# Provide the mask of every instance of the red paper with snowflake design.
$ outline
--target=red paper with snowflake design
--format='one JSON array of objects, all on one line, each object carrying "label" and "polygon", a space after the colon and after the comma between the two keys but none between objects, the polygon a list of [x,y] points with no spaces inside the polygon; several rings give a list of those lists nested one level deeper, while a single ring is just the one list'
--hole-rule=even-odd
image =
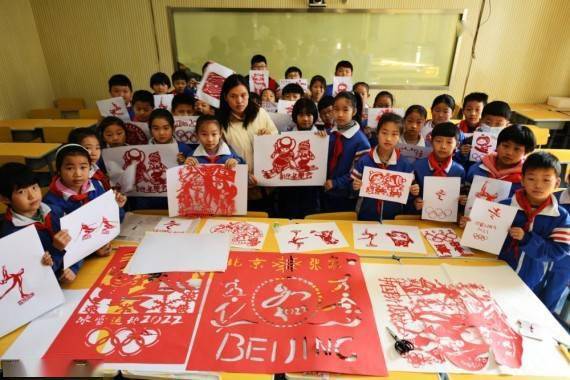
[{"label": "red paper with snowflake design", "polygon": [[127,275],[123,271],[135,250],[133,246],[118,249],[111,261],[81,302],[58,335],[46,353],[45,358],[100,359],[109,363],[155,363],[184,364],[199,309],[203,300],[205,285],[207,281],[203,274],[191,273],[175,273],[148,275]]},{"label": "red paper with snowflake design", "polygon": [[259,373],[318,371],[370,375],[386,375],[387,372],[369,299],[357,255],[344,253],[283,255],[271,253],[231,252],[227,271],[215,275],[198,329],[197,335],[187,368],[191,370],[202,370]]},{"label": "red paper with snowflake design", "polygon": [[522,337],[508,325],[506,317],[489,292],[483,285],[471,283],[467,284],[460,283],[447,285],[431,279],[419,278],[379,278],[379,285],[384,296],[392,325],[396,328],[398,335],[414,342],[415,349],[404,356],[412,366],[420,368],[425,365],[442,364],[448,361],[458,367],[468,371],[478,371],[484,369],[492,353],[497,363],[513,368],[520,368],[522,361]]}]

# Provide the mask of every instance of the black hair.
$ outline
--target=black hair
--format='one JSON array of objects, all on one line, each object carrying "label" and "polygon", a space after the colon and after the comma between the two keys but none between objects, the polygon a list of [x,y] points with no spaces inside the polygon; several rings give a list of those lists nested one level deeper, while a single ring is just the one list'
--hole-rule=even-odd
[{"label": "black hair", "polygon": [[557,157],[547,152],[542,151],[538,151],[529,155],[525,160],[522,167],[522,175],[524,176],[528,170],[537,169],[553,169],[555,172],[557,177],[559,177],[561,173],[561,166],[560,162]]},{"label": "black hair", "polygon": [[317,106],[315,104],[312,100],[306,98],[302,98],[297,100],[294,105],[292,111],[292,119],[294,123],[296,123],[298,115],[303,114],[309,114],[313,116],[313,124],[317,121],[319,115],[318,114]]},{"label": "black hair", "polygon": [[458,127],[454,124],[450,122],[445,122],[434,126],[434,127],[431,133],[431,137],[432,141],[438,136],[445,137],[454,137],[459,142],[459,131]]},{"label": "black hair", "polygon": [[514,143],[519,145],[523,145],[525,149],[525,154],[532,152],[535,148],[536,144],[536,140],[533,132],[527,126],[515,124],[504,128],[499,134],[497,140],[497,146],[503,142],[510,141]]},{"label": "black hair", "polygon": [[150,104],[154,109],[154,97],[152,93],[146,90],[138,90],[133,93],[132,100],[131,100],[133,107],[136,102],[141,102]]},{"label": "black hair", "polygon": [[292,67],[287,68],[285,72],[285,78],[287,78],[287,75],[291,73],[298,72],[300,77],[302,77],[302,73],[301,69],[295,66],[290,66]]},{"label": "black hair", "polygon": [[360,81],[362,82],[358,82],[353,85],[353,89],[354,91],[356,87],[360,86],[364,86],[366,88],[366,92],[369,93],[369,89],[370,89],[369,85],[365,82],[364,82]]},{"label": "black hair", "polygon": [[201,70],[203,75],[207,67],[210,63],[213,63],[210,61],[206,61],[202,66],[202,69]]},{"label": "black hair", "polygon": [[[225,130],[229,127],[232,110],[231,109],[225,98],[228,94],[230,90],[238,86],[244,86],[248,91],[249,87],[249,84],[241,74],[233,74],[224,80],[220,97],[220,107],[217,112],[217,117],[223,129]],[[248,101],[248,104],[244,112],[243,128],[247,129],[247,126],[257,117],[260,107],[252,101]]]},{"label": "black hair", "polygon": [[255,103],[259,106],[261,107],[262,100],[260,95],[254,92],[250,92],[249,95],[249,100]]},{"label": "black hair", "polygon": [[379,99],[379,98],[384,96],[389,98],[391,102],[392,106],[394,103],[394,99],[393,94],[388,91],[382,90],[384,91],[380,91],[375,97],[374,102],[374,106]]},{"label": "black hair", "polygon": [[11,200],[12,195],[14,191],[34,185],[39,183],[37,176],[31,169],[24,164],[20,163],[10,162],[0,166],[0,195],[1,195]]},{"label": "black hair", "polygon": [[172,83],[173,83],[178,80],[183,80],[186,82],[188,82],[188,75],[187,75],[185,70],[178,70],[174,72],[171,77]]},{"label": "black hair", "polygon": [[394,113],[389,112],[383,114],[378,122],[377,131],[378,134],[383,124],[390,122],[394,123],[398,125],[400,134],[404,133],[403,132],[403,118],[400,116]]},{"label": "black hair", "polygon": [[335,98],[329,95],[324,95],[319,101],[317,106],[319,112],[324,109],[330,106],[333,106],[334,104]]},{"label": "black hair", "polygon": [[357,97],[351,92],[346,91],[342,91],[337,94],[334,98],[334,100],[333,105],[337,100],[342,99],[346,99],[350,101],[351,102],[351,106],[357,110],[358,110],[358,108]]},{"label": "black hair", "polygon": [[502,117],[508,120],[511,118],[512,113],[509,104],[503,101],[492,101],[483,107],[482,116],[490,115]]},{"label": "black hair", "polygon": [[304,96],[304,91],[302,87],[299,84],[295,83],[289,83],[282,89],[281,94],[282,97],[288,94],[292,93],[293,94],[299,94],[301,97]]},{"label": "black hair", "polygon": [[161,118],[167,120],[167,121],[173,130],[174,126],[174,119],[172,113],[166,109],[157,108],[152,111],[149,117],[148,123],[149,129],[152,129],[152,122],[156,119]]},{"label": "black hair", "polygon": [[312,87],[315,82],[320,82],[324,88],[325,86],[326,88],[326,80],[323,76],[319,75],[316,75],[312,77],[310,81],[309,88]]},{"label": "black hair", "polygon": [[82,156],[87,159],[87,162],[90,163],[91,161],[89,153],[86,149],[80,145],[76,144],[66,144],[61,147],[57,150],[55,159],[56,163],[56,171],[59,173],[65,157],[72,156]]},{"label": "black hair", "polygon": [[103,118],[97,127],[101,139],[103,135],[106,128],[112,125],[117,125],[121,127],[125,132],[125,136],[127,132],[124,121],[121,119],[117,117],[113,116],[110,116]]},{"label": "black hair", "polygon": [[152,89],[153,85],[160,84],[166,84],[169,88],[171,87],[171,83],[170,79],[167,74],[166,74],[162,72],[155,72],[150,78],[150,86]]},{"label": "black hair", "polygon": [[335,67],[335,73],[340,68],[350,68],[351,72],[354,71],[353,66],[351,62],[346,60],[342,60],[337,63]]},{"label": "black hair", "polygon": [[469,102],[474,102],[483,103],[483,107],[487,104],[488,100],[488,95],[484,93],[478,92],[473,92],[464,97],[463,105],[464,109],[466,105]]},{"label": "black hair", "polygon": [[214,123],[220,128],[220,132],[221,132],[221,128],[220,124],[218,120],[215,116],[211,115],[202,115],[197,119],[195,131],[197,135],[197,132],[198,134],[200,128],[207,123]]},{"label": "black hair", "polygon": [[276,92],[273,89],[269,88],[264,88],[261,92],[261,94],[262,96],[265,91],[269,91],[273,93],[275,99],[277,100],[277,96]]},{"label": "black hair", "polygon": [[455,99],[450,95],[446,94],[442,94],[437,96],[433,100],[431,108],[435,108],[438,104],[442,104],[442,103],[449,107],[452,111],[455,109],[455,104],[456,106]]},{"label": "black hair", "polygon": [[99,136],[94,128],[88,127],[83,127],[79,128],[76,128],[70,131],[68,138],[68,143],[73,143],[82,145],[81,142],[87,137],[94,137],[100,142]]},{"label": "black hair", "polygon": [[113,86],[127,86],[132,92],[132,84],[130,80],[126,75],[122,74],[116,74],[112,76],[111,76],[108,81],[108,87],[110,92]]},{"label": "black hair", "polygon": [[185,104],[194,107],[195,101],[194,97],[190,95],[184,94],[177,94],[173,97],[171,105],[172,112],[174,112],[179,105]]},{"label": "black hair", "polygon": [[407,108],[407,109],[404,116],[404,119],[408,117],[411,114],[415,112],[418,113],[425,119],[427,118],[427,111],[424,106],[418,105],[412,105]]},{"label": "black hair", "polygon": [[266,60],[265,56],[259,54],[255,54],[251,59],[251,66],[252,66],[257,63],[262,62],[263,62],[266,64],[267,64],[267,60]]}]

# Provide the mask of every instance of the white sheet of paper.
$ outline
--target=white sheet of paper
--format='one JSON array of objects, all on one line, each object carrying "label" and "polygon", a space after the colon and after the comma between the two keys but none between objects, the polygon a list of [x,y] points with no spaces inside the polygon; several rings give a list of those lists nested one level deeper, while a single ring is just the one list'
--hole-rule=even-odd
[{"label": "white sheet of paper", "polygon": [[472,147],[470,153],[469,160],[473,162],[480,161],[482,157],[490,153],[495,151],[496,148],[498,135],[496,133],[488,132],[478,132],[473,133],[472,142]]},{"label": "white sheet of paper", "polygon": [[367,166],[363,170],[362,183],[359,194],[360,197],[364,197],[389,201],[403,204],[407,204],[410,188],[414,179],[414,174],[375,168]]},{"label": "white sheet of paper", "polygon": [[126,122],[130,121],[130,116],[127,109],[124,99],[121,97],[112,98],[101,100],[96,101],[96,103],[100,113],[103,117],[112,116],[117,117]]},{"label": "white sheet of paper", "polygon": [[475,199],[479,198],[493,202],[499,202],[509,197],[510,191],[512,186],[511,182],[475,175],[469,191],[468,198],[465,208],[465,215],[469,217]]},{"label": "white sheet of paper", "polygon": [[199,219],[172,218],[171,218],[163,217],[156,225],[153,230],[155,232],[178,233],[190,233],[194,232],[194,230],[199,220]]},{"label": "white sheet of paper", "polygon": [[333,81],[332,97],[336,96],[339,93],[345,91],[352,91],[353,84],[352,81],[352,77],[348,77],[346,76],[344,77],[334,76]]},{"label": "white sheet of paper", "polygon": [[107,148],[102,150],[102,155],[112,186],[118,185],[121,191],[130,196],[152,197],[161,196],[166,196],[166,169],[177,166],[178,145],[175,143],[170,144],[155,144],[117,147],[113,148]]},{"label": "white sheet of paper", "polygon": [[277,113],[282,114],[287,114],[290,118],[292,114],[292,110],[296,102],[282,99],[280,99],[277,104]]},{"label": "white sheet of paper", "polygon": [[268,233],[269,227],[268,223],[249,221],[211,219],[207,219],[199,233],[202,234],[229,234],[231,237],[231,248],[238,248],[260,250],[263,246]]},{"label": "white sheet of paper", "polygon": [[34,226],[31,225],[0,239],[0,264],[2,273],[0,279],[0,309],[2,313],[0,320],[0,337],[27,323],[64,302],[64,297],[52,268],[41,263],[44,252],[40,239]]},{"label": "white sheet of paper", "polygon": [[196,134],[196,122],[199,116],[174,116],[175,123],[174,124],[174,137],[176,140],[185,144],[198,144],[198,137]]},{"label": "white sheet of paper", "polygon": [[125,269],[125,273],[133,275],[169,272],[199,272],[226,271],[230,245],[230,237],[226,235],[219,236],[182,233],[173,234],[161,232],[148,232],[139,245]]},{"label": "white sheet of paper", "polygon": [[273,102],[269,101],[262,101],[262,103],[261,107],[271,114],[272,113],[276,113],[277,111],[277,104]]},{"label": "white sheet of paper", "polygon": [[413,164],[416,160],[426,157],[432,152],[432,147],[422,147],[417,145],[407,144],[400,144],[399,142],[398,146],[401,156],[405,158],[409,162]]},{"label": "white sheet of paper", "polygon": [[359,224],[355,223],[353,226],[354,249],[383,251],[404,252],[427,254],[419,228],[414,226],[407,226],[384,224]]},{"label": "white sheet of paper", "polygon": [[60,221],[62,231],[67,229],[72,241],[65,247],[64,263],[64,268],[68,268],[94,252],[114,239],[120,232],[119,208],[115,198],[113,190],[110,190],[74,211],[62,217]]},{"label": "white sheet of paper", "polygon": [[[223,165],[200,164],[195,166],[182,165],[167,170],[169,217],[184,216],[189,217],[199,215],[245,215],[247,211],[248,165],[238,165],[233,169],[228,169]],[[232,201],[231,194],[236,194]]]},{"label": "white sheet of paper", "polygon": [[349,246],[345,238],[342,234],[336,223],[332,222],[327,222],[323,223],[294,224],[279,226],[276,232],[276,237],[281,253],[305,252],[319,250],[342,248]]},{"label": "white sheet of paper", "polygon": [[197,89],[197,98],[202,100],[214,107],[219,109],[220,103],[220,95],[224,80],[235,72],[232,70],[215,62],[211,62],[207,67],[202,77],[202,79]]},{"label": "white sheet of paper", "polygon": [[281,135],[263,135],[254,137],[254,174],[260,186],[323,186],[326,180],[329,137],[321,137],[310,131],[289,132]]},{"label": "white sheet of paper", "polygon": [[280,113],[273,112],[268,114],[269,116],[276,126],[276,127],[280,133],[285,132],[292,131],[296,128],[296,124],[293,121],[291,115]]},{"label": "white sheet of paper", "polygon": [[303,89],[306,93],[308,90],[308,83],[307,79],[303,78],[298,78],[296,79],[280,79],[278,83],[279,83],[279,87],[282,91],[286,85],[293,83],[299,84]]},{"label": "white sheet of paper", "polygon": [[401,108],[368,108],[368,121],[367,126],[373,129],[377,128],[380,118],[386,113],[394,113],[404,118],[405,111]]},{"label": "white sheet of paper", "polygon": [[457,177],[442,177],[428,176],[424,178],[423,200],[422,219],[446,222],[457,222],[458,205],[460,190],[460,186],[461,178]]},{"label": "white sheet of paper", "polygon": [[468,256],[473,254],[473,252],[467,248],[461,246],[460,239],[452,228],[429,228],[427,229],[421,229],[421,232],[435,252],[438,257],[455,257]]},{"label": "white sheet of paper", "polygon": [[465,246],[482,250],[494,254],[498,255],[510,229],[518,209],[516,207],[490,202],[479,198],[475,200],[470,216],[470,220],[466,225],[462,237],[461,244]]},{"label": "white sheet of paper", "polygon": [[508,369],[509,374],[523,376],[555,376],[559,378],[570,378],[570,366],[559,350],[552,337],[556,338],[563,342],[570,343],[570,336],[537,297],[523,282],[520,278],[508,265],[477,267],[470,266],[448,265],[444,264],[443,267],[451,281],[467,283],[472,282],[480,282],[483,278],[485,287],[490,290],[494,298],[507,317],[511,327],[517,330],[517,320],[531,321],[539,323],[546,335],[543,341],[523,337],[523,359],[521,369]]},{"label": "white sheet of paper", "polygon": [[264,89],[269,87],[269,71],[265,70],[249,70],[249,91],[261,95],[261,93]]},{"label": "white sheet of paper", "polygon": [[156,95],[155,93],[154,98],[155,109],[165,109],[169,111],[171,111],[172,107],[171,108],[172,101],[174,97],[174,94],[160,94]]},{"label": "white sheet of paper", "polygon": [[162,218],[160,215],[143,215],[127,212],[123,221],[121,224],[121,230],[117,238],[117,240],[140,242],[147,231],[152,231],[156,225]]}]

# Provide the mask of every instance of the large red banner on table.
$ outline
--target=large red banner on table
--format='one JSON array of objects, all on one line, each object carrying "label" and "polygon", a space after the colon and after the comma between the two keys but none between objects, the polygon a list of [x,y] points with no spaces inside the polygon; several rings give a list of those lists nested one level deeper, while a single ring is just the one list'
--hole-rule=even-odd
[{"label": "large red banner on table", "polygon": [[357,256],[347,253],[288,255],[266,253],[232,252],[227,271],[215,274],[200,321],[187,368],[191,370],[266,373],[316,371],[371,375],[387,375],[386,368],[369,298]]},{"label": "large red banner on table", "polygon": [[45,355],[46,359],[60,359],[64,357],[81,360],[98,358],[107,363],[152,363],[185,364],[189,347],[207,282],[207,276],[194,273],[168,273],[152,275],[128,275],[123,272],[135,249],[125,247],[118,250],[107,267],[86,295],[58,335]]}]

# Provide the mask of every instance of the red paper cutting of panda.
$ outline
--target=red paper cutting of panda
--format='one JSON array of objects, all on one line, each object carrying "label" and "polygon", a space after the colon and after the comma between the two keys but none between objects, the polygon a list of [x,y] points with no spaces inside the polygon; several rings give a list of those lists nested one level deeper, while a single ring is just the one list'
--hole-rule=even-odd
[{"label": "red paper cutting of panda", "polygon": [[359,196],[364,197],[395,202],[403,204],[407,204],[410,188],[414,178],[413,173],[406,173],[368,167],[365,167],[362,178],[362,185],[360,191]]}]

